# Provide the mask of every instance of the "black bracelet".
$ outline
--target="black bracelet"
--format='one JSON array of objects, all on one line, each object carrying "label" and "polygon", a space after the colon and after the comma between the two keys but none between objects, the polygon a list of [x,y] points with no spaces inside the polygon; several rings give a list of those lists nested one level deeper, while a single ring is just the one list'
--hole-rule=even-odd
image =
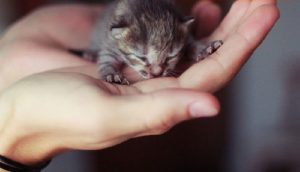
[{"label": "black bracelet", "polygon": [[47,161],[46,163],[43,163],[39,165],[35,166],[28,166],[15,161],[9,159],[1,155],[0,156],[0,168],[1,168],[8,171],[13,172],[39,172],[48,166],[51,161]]}]

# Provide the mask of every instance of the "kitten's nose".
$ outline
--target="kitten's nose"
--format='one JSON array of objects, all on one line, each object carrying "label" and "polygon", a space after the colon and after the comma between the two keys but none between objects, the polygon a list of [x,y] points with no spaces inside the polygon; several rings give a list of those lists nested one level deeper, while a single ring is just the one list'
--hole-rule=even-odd
[{"label": "kitten's nose", "polygon": [[155,65],[151,67],[151,74],[155,76],[160,76],[161,75],[163,70],[161,66],[157,65]]}]

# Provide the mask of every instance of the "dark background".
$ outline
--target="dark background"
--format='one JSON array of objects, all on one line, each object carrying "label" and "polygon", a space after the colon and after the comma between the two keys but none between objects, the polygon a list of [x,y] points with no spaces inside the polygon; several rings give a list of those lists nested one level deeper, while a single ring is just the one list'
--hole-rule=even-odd
[{"label": "dark background", "polygon": [[[201,119],[181,124],[164,135],[135,139],[109,149],[98,151],[76,151],[67,153],[57,157],[45,171],[50,172],[62,172],[66,171],[79,172],[117,172],[121,171],[128,172],[180,172],[184,171],[195,172],[300,172],[300,60],[300,36],[299,32],[300,28],[300,0],[279,0],[279,6],[282,16],[279,22],[272,32],[254,54],[251,59],[232,83],[218,94],[222,104],[222,112],[218,117],[210,119]],[[71,3],[80,1],[69,0],[12,0],[0,0],[0,32],[4,30],[10,23],[35,8],[48,3]],[[187,12],[195,1],[183,0],[178,5]],[[216,1],[225,9],[232,3],[225,0]],[[81,1],[86,3],[92,1]]]}]

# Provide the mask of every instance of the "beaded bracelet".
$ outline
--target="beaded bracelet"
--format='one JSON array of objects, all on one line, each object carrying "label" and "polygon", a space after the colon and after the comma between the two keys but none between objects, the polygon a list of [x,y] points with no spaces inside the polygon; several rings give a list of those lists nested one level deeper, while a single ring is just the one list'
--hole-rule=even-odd
[{"label": "beaded bracelet", "polygon": [[39,172],[48,166],[51,161],[51,160],[36,166],[28,166],[15,161],[9,159],[1,155],[0,156],[0,168],[1,168],[8,171],[13,172]]}]

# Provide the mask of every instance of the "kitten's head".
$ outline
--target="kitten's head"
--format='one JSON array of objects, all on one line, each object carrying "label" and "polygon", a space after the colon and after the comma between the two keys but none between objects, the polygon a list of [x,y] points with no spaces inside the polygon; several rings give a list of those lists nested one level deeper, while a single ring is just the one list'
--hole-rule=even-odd
[{"label": "kitten's head", "polygon": [[180,58],[180,54],[187,41],[189,32],[189,28],[194,19],[190,17],[182,17],[168,1],[156,0],[146,0],[144,1],[134,1],[130,8],[131,12],[124,15],[119,15],[117,22],[113,23],[111,27],[111,37],[115,40],[118,47],[124,56],[126,63],[140,74],[144,79],[148,79],[161,76],[170,76]]}]

